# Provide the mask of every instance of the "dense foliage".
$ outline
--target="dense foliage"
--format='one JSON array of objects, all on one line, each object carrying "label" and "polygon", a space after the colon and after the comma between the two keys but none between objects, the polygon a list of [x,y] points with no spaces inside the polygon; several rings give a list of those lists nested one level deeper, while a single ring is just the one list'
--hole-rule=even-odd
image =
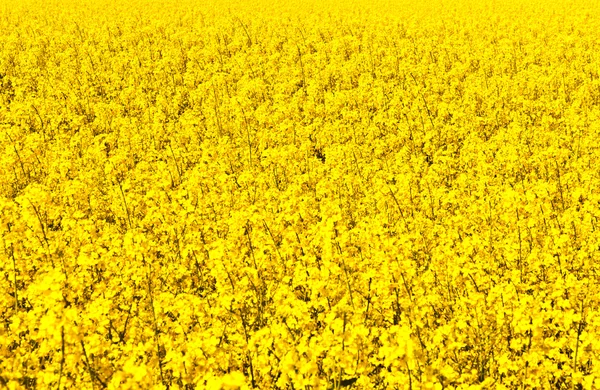
[{"label": "dense foliage", "polygon": [[170,388],[353,389],[390,388],[600,388],[600,176],[600,9],[595,1],[435,1],[281,2],[127,1],[2,1],[0,8],[0,386],[10,388]]}]

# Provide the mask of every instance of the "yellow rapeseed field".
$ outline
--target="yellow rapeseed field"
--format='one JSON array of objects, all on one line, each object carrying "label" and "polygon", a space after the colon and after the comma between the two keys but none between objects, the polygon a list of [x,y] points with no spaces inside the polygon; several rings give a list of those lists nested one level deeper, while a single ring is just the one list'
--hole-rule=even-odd
[{"label": "yellow rapeseed field", "polygon": [[599,389],[600,383],[600,3],[596,0],[255,0],[0,0],[0,389]]}]

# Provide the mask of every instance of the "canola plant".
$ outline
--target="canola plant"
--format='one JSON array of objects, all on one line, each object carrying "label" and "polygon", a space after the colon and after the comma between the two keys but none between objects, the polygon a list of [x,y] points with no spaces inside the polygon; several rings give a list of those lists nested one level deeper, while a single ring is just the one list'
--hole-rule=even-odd
[{"label": "canola plant", "polygon": [[600,5],[593,0],[277,1],[1,0],[0,17],[0,388],[19,389],[600,389],[600,137]]}]

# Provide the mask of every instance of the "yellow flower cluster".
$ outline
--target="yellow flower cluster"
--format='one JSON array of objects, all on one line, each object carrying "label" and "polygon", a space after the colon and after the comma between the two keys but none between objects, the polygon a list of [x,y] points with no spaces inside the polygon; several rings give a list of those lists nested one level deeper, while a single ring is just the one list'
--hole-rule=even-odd
[{"label": "yellow flower cluster", "polygon": [[11,389],[428,389],[600,389],[600,5],[593,0],[438,0],[276,1],[144,0],[3,0],[0,13],[0,387]]}]

